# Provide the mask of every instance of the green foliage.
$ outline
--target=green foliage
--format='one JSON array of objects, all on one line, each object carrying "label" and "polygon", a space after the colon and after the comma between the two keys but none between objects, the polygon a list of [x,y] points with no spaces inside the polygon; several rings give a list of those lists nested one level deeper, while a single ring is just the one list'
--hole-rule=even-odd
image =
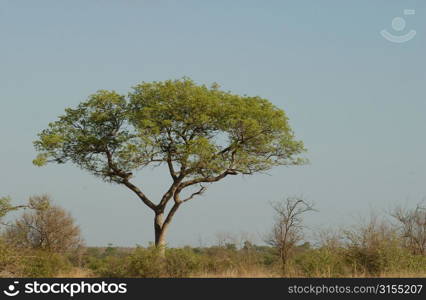
[{"label": "green foliage", "polygon": [[115,153],[115,158],[120,159],[120,167],[131,170],[134,166],[138,166],[138,156],[135,152],[133,157],[128,156],[129,152],[128,149],[132,147],[138,139],[135,134],[133,134],[124,128],[126,120],[127,110],[127,104],[125,98],[114,92],[100,91],[90,97],[87,101],[82,103],[75,109],[67,108],[64,116],[60,116],[58,121],[49,124],[49,128],[41,132],[39,136],[39,140],[34,143],[36,149],[41,152],[33,162],[36,165],[40,166],[53,161],[60,164],[70,161],[98,176],[105,178],[109,178],[109,169],[105,152],[110,151]]},{"label": "green foliage", "polygon": [[108,246],[105,250],[103,254],[103,256],[116,256],[118,253],[118,249],[115,247],[110,243],[109,245],[108,243]]},{"label": "green foliage", "polygon": [[199,86],[189,79],[185,78],[181,80],[138,84],[127,98],[112,91],[100,91],[74,109],[69,108],[57,121],[49,124],[49,128],[41,132],[38,139],[34,144],[39,153],[33,164],[41,166],[49,162],[63,163],[70,161],[97,176],[109,181],[120,182],[135,170],[152,164],[157,165],[170,162],[188,178],[210,178],[227,172],[248,174],[267,170],[276,165],[296,165],[304,162],[297,155],[304,151],[302,142],[296,141],[284,111],[271,104],[268,100],[257,97],[240,96],[219,90],[217,84],[209,88],[203,85]]},{"label": "green foliage", "polygon": [[259,256],[260,262],[263,265],[267,267],[272,266],[278,263],[279,263],[279,256],[276,249],[272,247],[266,246],[261,246],[253,245],[254,249],[255,255]]},{"label": "green foliage", "polygon": [[330,249],[323,247],[306,251],[302,253],[295,258],[295,266],[305,277],[340,277],[357,276],[361,275],[366,276],[382,276],[386,274],[400,274],[403,276],[406,274],[422,274],[426,268],[426,257],[419,255],[412,255],[408,250],[401,247],[396,244],[389,245],[372,249],[350,247]]},{"label": "green foliage", "polygon": [[161,254],[159,249],[152,246],[147,248],[139,247],[129,256],[128,263],[128,273],[131,277],[150,278],[155,278],[162,277],[165,272],[165,261]]},{"label": "green foliage", "polygon": [[179,249],[167,249],[166,254],[166,272],[168,277],[183,278],[188,277],[191,275],[196,274],[200,272],[202,268],[202,258],[194,253],[191,248],[186,247]]},{"label": "green foliage", "polygon": [[11,202],[11,198],[9,197],[0,197],[0,219],[3,218],[6,214],[12,210]]},{"label": "green foliage", "polygon": [[[102,250],[95,248],[88,248],[86,252],[83,267],[89,268],[95,276],[116,278],[129,277],[154,278],[163,277],[184,277],[216,276],[275,277],[282,276],[279,256],[274,248],[268,246],[248,245],[240,249],[231,247],[217,246],[198,248],[187,247],[166,249],[166,256],[162,257],[156,247],[139,247],[133,250],[116,248],[113,253],[107,254]],[[411,275],[424,276],[426,268],[426,256],[411,254],[408,249],[397,247],[390,247],[386,250],[382,249],[377,251],[381,255],[370,255],[369,260],[364,259],[348,245],[343,244],[339,246],[312,248],[302,245],[295,250],[296,254],[289,262],[289,268],[287,276],[318,277],[347,277],[358,276]]]},{"label": "green foliage", "polygon": [[101,277],[116,278],[121,278],[130,277],[128,270],[128,260],[122,257],[116,256],[108,256],[101,259],[97,258],[90,258],[88,263],[88,267],[97,275]]},{"label": "green foliage", "polygon": [[336,277],[343,276],[382,276],[386,274],[396,275],[397,274],[422,274],[426,268],[426,257],[422,255],[414,255],[410,252],[410,248],[404,247],[403,238],[400,234],[386,222],[381,222],[375,217],[365,224],[360,224],[353,226],[348,230],[344,230],[342,235],[333,239],[327,240],[318,248],[310,250],[304,252],[296,258],[296,267],[306,276]]},{"label": "green foliage", "polygon": [[247,273],[251,270],[260,267],[261,261],[260,255],[254,252],[250,253],[246,250],[229,249],[222,247],[216,247],[192,249],[188,247],[182,248],[167,249],[165,258],[161,256],[158,249],[154,247],[143,248],[139,247],[130,253],[122,253],[118,252],[115,256],[107,256],[99,258],[92,258],[88,260],[88,267],[97,275],[103,277],[136,277],[147,278],[170,277],[191,277],[200,274],[218,274],[230,271],[240,273]]},{"label": "green foliage", "polygon": [[17,210],[22,208],[26,208],[28,206],[23,205],[15,206],[12,205],[11,202],[12,201],[10,197],[0,197],[0,220],[8,214],[9,212]]},{"label": "green foliage", "polygon": [[330,249],[326,247],[320,247],[322,248],[308,250],[303,252],[295,258],[295,266],[302,272],[304,276],[311,277],[338,277],[346,275],[349,268],[348,268],[346,264],[345,258],[339,249]]},{"label": "green foliage", "polygon": [[52,253],[41,251],[34,251],[22,257],[22,261],[21,270],[22,276],[27,277],[54,277],[60,274],[60,272],[66,272],[71,270],[71,265],[69,261],[65,257],[61,255],[56,253]]},{"label": "green foliage", "polygon": [[158,278],[166,275],[166,262],[159,252],[159,248],[151,247],[146,248],[138,247],[129,254],[126,254],[117,252],[114,254],[106,255],[101,258],[91,258],[88,265],[94,272],[96,274],[102,277],[113,277],[111,278],[123,277]]},{"label": "green foliage", "polygon": [[374,247],[354,244],[349,245],[346,251],[346,259],[355,271],[360,272],[364,272],[370,275],[374,275],[376,276],[385,273],[399,272],[401,268],[406,269],[406,264],[411,256],[409,252],[401,246],[400,240],[395,236],[389,236],[376,242]]},{"label": "green foliage", "polygon": [[83,254],[83,264],[86,266],[96,274],[103,277],[127,277],[127,261],[125,260],[129,253],[121,251],[117,248],[112,246],[112,244],[109,244],[108,247],[102,250],[98,248],[87,248]]}]

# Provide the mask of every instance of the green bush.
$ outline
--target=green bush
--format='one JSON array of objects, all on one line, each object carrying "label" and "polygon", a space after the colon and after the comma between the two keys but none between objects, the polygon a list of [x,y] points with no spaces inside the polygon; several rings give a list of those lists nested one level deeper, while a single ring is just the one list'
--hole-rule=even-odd
[{"label": "green bush", "polygon": [[[255,247],[239,249],[231,249],[224,247],[213,246],[204,248],[176,248],[166,249],[166,254],[163,258],[155,247],[139,247],[131,251],[120,249],[106,255],[97,251],[89,251],[85,258],[85,266],[91,269],[96,276],[117,278],[126,277],[156,278],[161,277],[188,277],[204,275],[213,276],[280,276],[280,265],[275,252],[269,247]],[[426,256],[412,255],[389,235],[387,238],[373,243],[359,244],[349,242],[340,244],[332,247],[324,246],[317,248],[305,249],[296,253],[293,260],[289,262],[289,272],[287,276],[322,277],[349,277],[353,276],[408,275],[423,274],[426,269]]]},{"label": "green bush", "polygon": [[109,246],[102,251],[98,248],[87,248],[83,255],[82,259],[84,266],[90,269],[96,275],[103,277],[119,278],[120,277],[131,277],[128,274],[128,266],[129,262],[128,258],[130,254],[128,252],[120,250],[118,248]]},{"label": "green bush", "polygon": [[324,247],[317,249],[313,249],[305,251],[295,258],[295,267],[302,272],[304,276],[309,277],[335,277],[344,276],[347,270],[345,263],[345,258],[338,249],[329,249]]},{"label": "green bush", "polygon": [[34,251],[27,254],[25,254],[22,258],[21,272],[23,277],[54,277],[61,273],[69,272],[71,269],[71,265],[67,258],[59,254],[41,251]]},{"label": "green bush", "polygon": [[164,276],[166,271],[165,264],[165,260],[160,255],[158,251],[155,247],[149,247],[147,248],[139,247],[130,253],[121,253],[117,251],[104,253],[106,255],[96,256],[92,256],[86,257],[86,261],[87,267],[93,271],[95,275],[103,277],[120,278],[118,277],[127,278],[131,277],[146,278],[156,278]]},{"label": "green bush", "polygon": [[161,256],[158,249],[152,246],[147,248],[139,247],[128,257],[128,276],[132,277],[145,278],[156,278],[164,276],[165,270],[165,260]]},{"label": "green bush", "polygon": [[178,248],[174,249],[167,249],[166,254],[166,272],[168,277],[175,277],[179,278],[186,277],[199,273],[202,267],[202,261],[201,256],[196,254],[189,248],[183,248],[179,249]]},{"label": "green bush", "polygon": [[125,277],[129,277],[128,272],[128,260],[124,257],[112,256],[108,256],[101,259],[95,257],[90,260],[88,266],[96,275],[103,277],[116,278]]},{"label": "green bush", "polygon": [[237,265],[236,260],[236,255],[235,251],[221,247],[217,246],[213,246],[209,248],[205,248],[203,252],[199,255],[202,255],[202,268],[205,273],[222,273],[231,270],[235,270]]},{"label": "green bush", "polygon": [[426,257],[424,256],[411,254],[409,250],[402,247],[396,243],[386,243],[376,248],[359,248],[353,247],[348,249],[346,254],[348,262],[352,267],[354,273],[362,272],[374,276],[379,276],[385,274],[412,273],[417,273],[426,270]]},{"label": "green bush", "polygon": [[85,258],[86,264],[96,275],[103,277],[130,277],[147,278],[170,277],[186,277],[199,275],[201,273],[215,274],[229,272],[247,272],[254,266],[258,266],[261,260],[253,250],[253,252],[217,247],[206,248],[202,250],[194,251],[190,248],[176,248],[166,249],[165,257],[161,256],[158,249],[152,246],[147,248],[139,247],[132,252],[124,255],[117,253],[112,256],[89,256]]}]

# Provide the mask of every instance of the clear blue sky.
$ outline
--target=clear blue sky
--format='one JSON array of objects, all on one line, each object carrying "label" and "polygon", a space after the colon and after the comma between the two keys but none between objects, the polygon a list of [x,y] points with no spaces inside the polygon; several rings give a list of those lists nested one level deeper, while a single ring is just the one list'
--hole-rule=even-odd
[{"label": "clear blue sky", "polygon": [[[267,201],[277,200],[289,195],[302,195],[315,202],[320,212],[310,215],[306,220],[312,228],[350,223],[355,214],[368,212],[372,208],[382,210],[395,203],[413,205],[426,196],[426,141],[425,137],[426,121],[426,1],[367,0],[347,1],[332,0],[254,1],[24,1],[0,0],[0,195],[10,195],[19,203],[32,194],[48,193],[61,205],[73,213],[89,245],[105,245],[110,242],[119,245],[146,244],[153,239],[152,214],[126,189],[101,182],[71,165],[37,168],[30,164],[35,155],[32,143],[38,132],[62,113],[65,107],[74,106],[98,89],[112,89],[125,93],[138,82],[171,79],[188,76],[200,83],[218,82],[225,89],[238,93],[265,97],[286,111],[297,136],[305,142],[311,164],[303,167],[276,168],[267,175],[228,179],[212,186],[204,197],[194,200],[178,212],[168,236],[171,245],[196,244],[199,240],[212,241],[217,231],[263,233],[270,226],[272,213]],[[403,34],[414,28],[418,35],[406,44],[396,44],[386,40],[378,34],[383,28],[392,33],[391,20],[399,15],[407,21]],[[157,198],[164,187],[165,176],[158,172],[148,172],[139,177],[147,194]],[[403,9],[416,9],[416,15],[404,16]]]}]

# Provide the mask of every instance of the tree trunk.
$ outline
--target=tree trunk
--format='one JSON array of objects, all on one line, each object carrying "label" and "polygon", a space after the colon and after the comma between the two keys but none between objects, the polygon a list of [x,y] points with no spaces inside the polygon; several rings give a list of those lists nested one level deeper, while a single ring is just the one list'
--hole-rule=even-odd
[{"label": "tree trunk", "polygon": [[155,215],[154,223],[155,235],[155,246],[159,251],[160,255],[165,258],[165,252],[166,242],[165,238],[166,232],[164,225],[163,217],[163,213],[159,213]]}]

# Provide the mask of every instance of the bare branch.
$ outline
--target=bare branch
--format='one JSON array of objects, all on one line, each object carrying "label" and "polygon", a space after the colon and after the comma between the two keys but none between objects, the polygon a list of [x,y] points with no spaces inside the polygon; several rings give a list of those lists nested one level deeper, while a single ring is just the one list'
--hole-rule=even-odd
[{"label": "bare branch", "polygon": [[422,255],[426,254],[426,206],[422,203],[418,203],[414,209],[408,209],[401,207],[396,207],[390,214],[398,223],[398,229],[404,241],[405,246],[414,254],[420,254]]},{"label": "bare branch", "polygon": [[227,170],[219,175],[214,177],[202,177],[187,181],[182,183],[180,187],[181,187],[181,190],[189,186],[190,186],[201,183],[211,183],[216,182],[224,178],[229,175],[238,175],[238,171],[230,169]]},{"label": "bare branch", "polygon": [[206,190],[206,187],[205,187],[201,185],[200,184],[200,189],[196,192],[192,193],[189,197],[183,200],[182,201],[182,202],[186,202],[192,199],[196,196],[198,195],[202,195]]}]

